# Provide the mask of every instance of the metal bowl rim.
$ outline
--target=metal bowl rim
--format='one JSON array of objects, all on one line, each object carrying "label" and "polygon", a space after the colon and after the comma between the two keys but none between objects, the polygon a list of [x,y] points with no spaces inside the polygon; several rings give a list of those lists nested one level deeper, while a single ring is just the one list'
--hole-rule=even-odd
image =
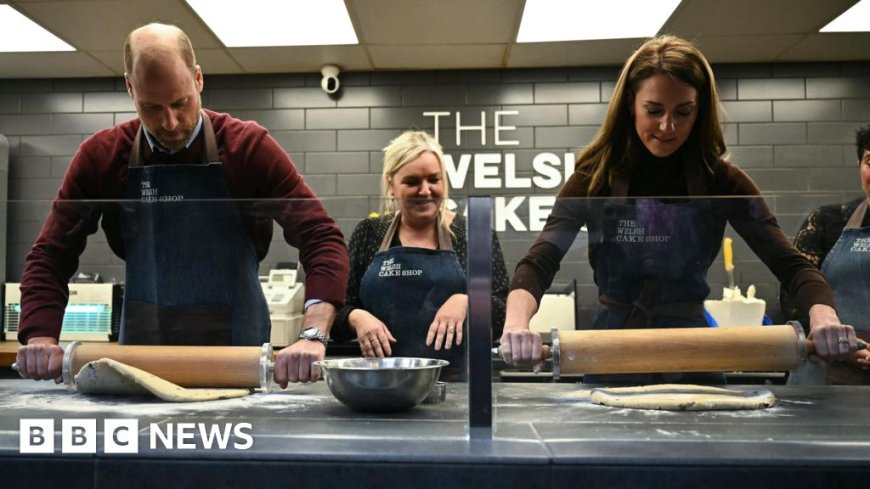
[{"label": "metal bowl rim", "polygon": [[432,359],[421,357],[381,357],[399,360],[404,359],[427,360],[433,363],[429,365],[398,367],[393,366],[385,367],[352,366],[334,365],[336,363],[357,360],[369,361],[369,357],[355,357],[349,358],[326,360],[319,360],[312,363],[312,364],[321,368],[330,369],[361,371],[389,371],[398,370],[402,371],[417,370],[426,370],[448,366],[450,362],[446,360],[438,359]]}]

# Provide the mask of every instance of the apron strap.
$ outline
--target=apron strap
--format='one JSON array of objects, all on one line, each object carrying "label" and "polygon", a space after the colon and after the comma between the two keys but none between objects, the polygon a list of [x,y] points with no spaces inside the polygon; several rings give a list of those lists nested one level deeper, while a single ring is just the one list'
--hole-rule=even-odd
[{"label": "apron strap", "polygon": [[[379,252],[388,250],[398,230],[398,228],[401,217],[400,213],[396,213],[384,237],[378,250]],[[452,242],[446,230],[441,225],[440,214],[436,221],[436,227],[438,238],[439,249],[453,251]]]},{"label": "apron strap", "polygon": [[[219,162],[219,154],[216,142],[216,138],[209,118],[204,112],[200,112],[203,124],[202,128],[204,139],[205,147],[203,163],[208,163]],[[140,129],[136,134],[133,141],[128,162],[129,167],[138,167],[143,166],[144,160],[142,152],[142,133],[145,129],[144,125],[141,125]]]},{"label": "apron strap", "polygon": [[220,162],[218,148],[216,143],[216,139],[212,124],[208,116],[202,111],[201,115],[203,122],[202,129],[204,133],[205,150],[204,163],[213,163]]},{"label": "apron strap", "polygon": [[848,228],[861,228],[866,213],[868,208],[868,198],[858,205],[851,215],[845,227]]}]

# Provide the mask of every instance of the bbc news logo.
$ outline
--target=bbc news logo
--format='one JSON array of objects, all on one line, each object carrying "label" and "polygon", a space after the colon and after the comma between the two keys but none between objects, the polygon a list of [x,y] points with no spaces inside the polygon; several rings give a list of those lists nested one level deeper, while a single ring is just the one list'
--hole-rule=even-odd
[{"label": "bbc news logo", "polygon": [[[207,450],[247,450],[253,446],[252,425],[248,423],[231,423],[217,424],[195,423],[168,423],[164,424],[150,423],[148,427],[148,449],[192,450],[200,446]],[[103,453],[112,454],[139,453],[139,419],[103,419],[102,436],[99,436],[96,419],[62,419],[60,428],[61,438],[60,453],[81,454],[92,454],[97,452],[97,441],[102,440]],[[55,419],[20,419],[20,438],[19,449],[20,453],[55,453]]]}]

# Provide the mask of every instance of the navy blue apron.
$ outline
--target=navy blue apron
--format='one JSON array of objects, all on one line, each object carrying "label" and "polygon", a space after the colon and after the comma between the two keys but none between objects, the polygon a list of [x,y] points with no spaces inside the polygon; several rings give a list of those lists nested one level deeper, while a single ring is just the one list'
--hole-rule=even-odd
[{"label": "navy blue apron", "polygon": [[[595,275],[599,291],[599,309],[592,329],[623,329],[709,327],[704,317],[703,301],[709,293],[706,275],[719,242],[714,229],[712,208],[709,201],[688,200],[676,203],[667,203],[651,198],[627,199],[629,176],[616,179],[612,194],[616,198],[603,204],[601,230]],[[665,373],[661,374],[641,374],[585,375],[583,383],[619,383],[642,384],[669,382],[711,383],[720,384],[726,382],[722,373]],[[703,180],[695,167],[683,162],[690,195],[704,195]]]},{"label": "navy blue apron", "polygon": [[[440,223],[436,223],[439,241],[439,249],[430,249],[400,246],[390,247],[397,232],[401,215],[396,215],[370,265],[363,276],[360,287],[361,307],[383,322],[398,341],[391,346],[393,357],[417,357],[441,359],[450,361],[450,371],[465,372],[464,342],[460,347],[454,346],[449,350],[442,348],[439,352],[424,343],[430,326],[438,310],[453,294],[466,294],[466,277],[453,250],[450,238]],[[466,327],[464,322],[462,326],[464,333]]]},{"label": "navy blue apron", "polygon": [[258,278],[258,262],[254,247],[243,226],[240,214],[230,195],[209,117],[203,113],[204,161],[185,164],[143,166],[140,130],[134,140],[125,182],[122,225],[126,254],[126,280],[122,322],[119,342],[123,344],[207,345],[260,345],[269,341],[270,323],[268,308]]},{"label": "navy blue apron", "polygon": [[[838,317],[843,324],[853,325],[858,337],[867,340],[870,336],[870,320],[867,315],[870,311],[870,227],[861,227],[868,208],[868,201],[866,198],[853,212],[839,238],[823,262],[821,271],[833,289]],[[832,363],[828,365],[827,378],[829,384],[870,384],[870,372],[844,363]]]}]

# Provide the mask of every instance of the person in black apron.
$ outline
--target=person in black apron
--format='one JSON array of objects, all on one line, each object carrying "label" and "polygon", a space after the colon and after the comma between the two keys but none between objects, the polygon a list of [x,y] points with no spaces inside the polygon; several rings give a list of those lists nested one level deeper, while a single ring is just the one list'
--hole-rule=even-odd
[{"label": "person in black apron", "polygon": [[[844,323],[853,325],[859,338],[866,339],[870,338],[870,322],[867,314],[870,309],[870,226],[862,226],[870,200],[869,196],[858,207],[850,217],[840,237],[823,262],[821,270],[833,288],[839,314]],[[847,362],[828,363],[827,375],[829,384],[870,384],[870,372],[866,369],[870,365],[866,351],[861,351],[857,359]],[[867,174],[866,180],[870,180],[870,151],[868,151],[867,162],[861,172]]]},{"label": "person in black apron", "polygon": [[423,132],[406,132],[385,147],[384,180],[390,200],[387,204],[397,209],[377,252],[362,278],[359,292],[362,305],[352,323],[364,356],[420,357],[445,359],[451,362],[451,369],[463,370],[464,356],[461,346],[467,309],[466,277],[453,250],[447,224],[441,219],[453,219],[454,214],[443,210],[448,189],[438,143]]},{"label": "person in black apron", "polygon": [[201,116],[205,147],[205,161],[182,164],[143,166],[141,130],[134,139],[125,183],[122,226],[126,253],[126,283],[119,343],[153,345],[235,345],[256,346],[268,342],[271,328],[268,308],[258,279],[258,260],[252,243],[243,227],[238,210],[229,193],[210,120],[207,116]]},{"label": "person in black apron", "polygon": [[[363,308],[388,327],[392,345],[388,346],[391,356],[434,358],[448,360],[452,368],[462,372],[465,363],[464,350],[460,348],[464,330],[464,312],[467,304],[443,323],[443,334],[441,324],[433,325],[440,309],[453,295],[466,296],[466,276],[459,263],[446,230],[435,221],[438,237],[438,249],[430,249],[421,247],[403,246],[399,240],[398,232],[403,216],[399,212],[395,217],[378,251],[363,277],[360,292]],[[375,354],[382,345],[374,344],[372,339],[364,334],[360,340],[362,350]]]},{"label": "person in black apron", "polygon": [[[791,245],[763,204],[753,200],[760,192],[747,176],[723,160],[726,149],[717,113],[719,102],[712,70],[701,52],[687,41],[671,36],[662,36],[646,42],[628,59],[616,84],[604,124],[595,139],[579,155],[575,172],[565,185],[541,235],[517,267],[508,300],[506,322],[501,341],[501,355],[509,364],[542,366],[541,336],[528,328],[544,290],[548,288],[562,259],[583,225],[589,228],[589,253],[599,291],[600,308],[592,327],[601,329],[684,327],[707,327],[703,311],[703,301],[709,293],[705,274],[717,255],[727,220],[751,240],[755,253],[765,252],[782,276],[800,269],[804,304],[808,302],[812,328],[822,347],[819,355],[827,359],[846,358],[858,347],[853,328],[841,324],[833,307],[833,295],[821,275]],[[705,374],[585,375],[584,382],[599,383],[725,382],[722,373]],[[691,197],[734,194],[736,203]],[[839,339],[830,350],[826,347],[828,338]]]},{"label": "person in black apron", "polygon": [[[229,187],[210,116],[201,110],[202,73],[186,34],[175,26],[153,23],[134,30],[128,38],[125,61],[127,87],[140,116],[134,137],[127,122],[92,137],[93,143],[73,163],[75,177],[63,182],[68,195],[86,194],[75,188],[89,172],[107,181],[107,188],[89,191],[106,193],[112,200],[122,198],[121,206],[107,206],[103,223],[111,248],[126,260],[126,283],[119,343],[131,345],[260,345],[269,342],[271,325],[268,308],[258,279],[258,250]],[[282,388],[289,382],[316,380],[321,372],[311,363],[324,357],[328,330],[336,311],[333,303],[321,301],[306,308],[301,339],[277,354],[274,379]],[[76,264],[88,234],[95,232],[102,208],[86,202],[82,205],[56,205],[52,212],[63,213],[68,206],[77,215],[50,216],[45,227],[50,231],[47,244],[64,239],[62,251],[40,249],[34,274]],[[21,376],[40,379],[57,378],[63,353],[57,345],[57,337],[37,335],[18,351]],[[312,224],[302,231],[318,235],[319,252],[331,256],[331,274],[346,282],[346,253],[340,232],[328,224],[314,232]],[[251,127],[251,145],[245,137],[223,140],[228,154],[243,153],[266,134],[260,127]],[[247,162],[286,155],[274,142],[260,139]],[[295,217],[323,223],[326,213],[319,207],[310,213],[296,212],[280,217],[285,228]],[[276,158],[272,165],[262,164],[263,171],[295,170],[290,162]],[[187,150],[201,142],[203,158],[198,161],[184,161]],[[344,294],[343,284],[328,298],[340,304]],[[303,185],[299,195],[309,199],[313,194]],[[223,129],[242,126],[237,122],[223,122]],[[281,188],[282,197],[295,191]],[[231,118],[211,113],[219,121]],[[31,291],[42,284],[35,278]],[[127,165],[121,163],[129,150]],[[331,290],[321,284],[319,291]]]},{"label": "person in black apron", "polygon": [[[813,211],[805,220],[798,232],[794,242],[797,249],[821,270],[833,289],[839,315],[843,322],[854,327],[858,337],[865,341],[870,337],[870,323],[866,320],[870,299],[870,214],[866,211],[870,200],[870,125],[856,130],[856,152],[860,179],[864,193],[863,197],[839,204],[824,205]],[[855,353],[855,357],[839,362],[832,362],[827,365],[827,383],[837,385],[870,384],[870,352],[862,350]],[[780,292],[780,300],[785,316],[790,319],[805,320],[796,309],[788,292],[783,287]]]},{"label": "person in black apron", "polygon": [[[466,277],[459,254],[464,253],[465,219],[444,209],[448,188],[440,144],[423,131],[408,131],[394,140],[385,148],[383,178],[386,214],[361,221],[350,240],[351,269],[347,303],[338,314],[333,330],[338,341],[357,339],[362,354],[369,357],[394,356],[447,359],[451,365],[442,371],[442,378],[456,381],[465,377],[465,356],[463,345],[467,307]],[[493,239],[493,309],[503,311],[507,287],[507,274],[498,241]],[[500,332],[500,321],[494,321],[493,329]]]}]

